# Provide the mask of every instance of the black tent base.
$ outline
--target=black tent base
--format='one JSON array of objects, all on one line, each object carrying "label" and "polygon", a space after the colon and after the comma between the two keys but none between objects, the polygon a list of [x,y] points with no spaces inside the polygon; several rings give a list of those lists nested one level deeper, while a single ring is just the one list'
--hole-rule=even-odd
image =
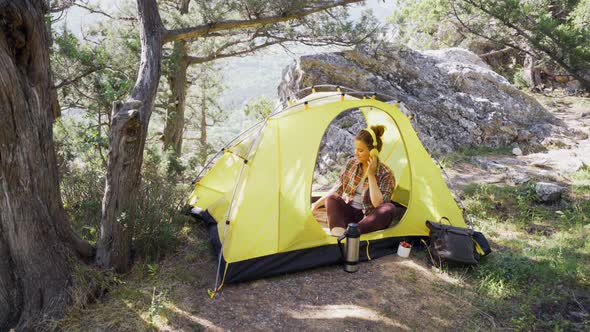
[{"label": "black tent base", "polygon": [[[280,253],[250,259],[229,264],[225,276],[224,283],[232,283],[285,274],[322,266],[342,264],[342,255],[338,245],[327,245],[323,246]],[[404,241],[418,243],[421,237],[394,237],[370,241],[367,251],[367,241],[361,241],[359,257],[359,261],[365,261],[396,253],[399,242]],[[221,248],[216,222],[207,211],[192,207],[189,214],[204,223],[210,236],[213,250],[217,256]],[[221,266],[226,266],[224,259]]]}]

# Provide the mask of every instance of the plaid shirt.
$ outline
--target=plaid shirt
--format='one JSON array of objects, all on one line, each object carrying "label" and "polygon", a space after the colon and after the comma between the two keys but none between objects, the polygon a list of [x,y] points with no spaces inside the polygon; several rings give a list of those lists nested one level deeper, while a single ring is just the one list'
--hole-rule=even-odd
[{"label": "plaid shirt", "polygon": [[[362,172],[361,165],[356,158],[348,160],[334,188],[336,188],[336,193],[342,197],[349,204],[353,199],[357,188],[363,176]],[[376,178],[378,186],[383,196],[383,202],[390,202],[395,185],[395,178],[393,173],[388,166],[380,162],[376,174]],[[362,202],[365,215],[370,214],[375,208],[372,204],[370,197],[368,181],[365,181],[362,188],[363,198]]]}]

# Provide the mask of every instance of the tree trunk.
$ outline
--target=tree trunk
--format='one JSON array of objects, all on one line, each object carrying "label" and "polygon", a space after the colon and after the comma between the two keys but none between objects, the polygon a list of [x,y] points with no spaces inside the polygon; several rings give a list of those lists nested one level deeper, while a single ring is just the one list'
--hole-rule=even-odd
[{"label": "tree trunk", "polygon": [[200,134],[200,140],[201,148],[205,150],[206,152],[207,136],[207,124],[206,120],[207,116],[207,97],[205,91],[205,85],[207,84],[203,84],[203,90],[202,88],[203,94],[201,108]]},{"label": "tree trunk", "polygon": [[[188,50],[186,40],[174,41],[172,56],[170,60],[171,64],[168,74],[168,81],[170,86],[171,92],[167,109],[166,123],[164,129],[164,137],[163,142],[164,146],[164,150],[173,149],[176,155],[180,156],[182,151],[182,145],[184,129],[184,121],[186,105],[187,84]],[[180,14],[184,15],[188,13],[190,0],[182,0],[180,8]]]},{"label": "tree trunk", "polygon": [[52,124],[55,117],[59,115],[56,93],[52,86],[49,62],[48,35],[45,24],[46,2],[41,0],[24,0],[18,1],[0,0],[0,221],[0,331],[16,326],[16,330],[31,330],[39,328],[43,322],[60,316],[69,299],[68,290],[72,283],[72,270],[77,261],[75,253],[85,256],[92,256],[92,247],[77,236],[70,227],[61,201],[57,165],[52,136]]},{"label": "tree trunk", "polygon": [[537,87],[541,84],[541,78],[539,69],[536,66],[537,63],[536,58],[529,54],[526,54],[524,62],[524,79],[527,83],[530,88],[533,89]]},{"label": "tree trunk", "polygon": [[529,44],[525,44],[521,47],[529,52],[525,54],[523,65],[523,78],[526,83],[530,89],[535,89],[541,85],[542,83],[540,70],[537,67],[538,62],[537,61],[537,57],[533,55],[534,50]]},{"label": "tree trunk", "polygon": [[171,61],[172,62],[168,79],[171,91],[171,94],[167,108],[167,113],[164,131],[164,150],[173,149],[177,155],[181,155],[184,126],[184,121],[186,104],[187,84],[187,73],[188,63],[186,59],[188,55],[188,50],[185,41],[175,41]]},{"label": "tree trunk", "polygon": [[112,268],[117,272],[125,272],[129,270],[132,239],[136,213],[136,191],[141,181],[141,170],[143,159],[143,153],[147,135],[148,126],[152,111],[161,73],[161,57],[162,37],[164,29],[159,14],[156,0],[138,0],[138,16],[140,32],[141,50],[141,57],[138,78],[131,95],[125,102],[115,102],[113,106],[109,149],[107,164],[106,186],[102,204],[101,233],[97,249],[97,262],[100,266]]},{"label": "tree trunk", "polygon": [[22,291],[17,287],[15,271],[9,249],[2,233],[0,231],[0,331],[8,330],[18,322],[20,311],[18,308],[22,308]]}]

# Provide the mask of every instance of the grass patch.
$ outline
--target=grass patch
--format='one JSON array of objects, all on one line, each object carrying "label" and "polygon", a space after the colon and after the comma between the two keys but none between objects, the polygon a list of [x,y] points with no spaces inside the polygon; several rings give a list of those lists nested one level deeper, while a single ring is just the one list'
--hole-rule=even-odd
[{"label": "grass patch", "polygon": [[493,147],[483,146],[476,146],[478,147],[463,148],[443,156],[439,159],[439,163],[445,168],[450,167],[455,164],[459,162],[463,162],[468,161],[472,158],[478,156],[505,155],[510,155],[512,152],[512,147],[508,146]]},{"label": "grass patch", "polygon": [[[192,223],[183,227],[181,236],[186,245],[179,251],[171,253],[165,261],[155,262],[148,260],[137,261],[129,274],[122,276],[107,272],[100,272],[83,264],[75,273],[75,291],[72,295],[75,305],[71,306],[64,319],[54,322],[55,329],[69,331],[86,331],[90,326],[97,330],[131,331],[178,330],[188,326],[193,330],[203,330],[190,308],[185,305],[186,290],[205,289],[212,284],[212,271],[202,266],[214,266],[211,255],[206,232],[202,226]],[[100,294],[88,292],[93,289],[98,289]],[[88,301],[89,296],[93,297]]]},{"label": "grass patch", "polygon": [[[590,191],[587,183],[590,178],[589,169],[584,169],[573,175],[573,184],[561,201],[551,205],[539,204],[532,184],[513,187],[492,185],[470,185],[465,190],[466,206],[472,218],[477,220],[476,228],[482,230],[493,244],[494,253],[482,260],[480,265],[467,274],[467,284],[474,288],[477,295],[472,301],[493,315],[500,323],[498,327],[522,330],[584,330],[590,328],[590,201],[585,197]],[[456,275],[463,274],[462,270],[452,268],[449,272]]]}]

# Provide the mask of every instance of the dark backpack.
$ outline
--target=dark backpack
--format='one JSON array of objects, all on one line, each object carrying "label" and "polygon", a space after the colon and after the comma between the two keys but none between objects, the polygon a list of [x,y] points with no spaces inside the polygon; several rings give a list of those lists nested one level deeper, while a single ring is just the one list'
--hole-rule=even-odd
[{"label": "dark backpack", "polygon": [[427,221],[426,224],[430,230],[430,243],[428,248],[435,263],[452,262],[474,265],[479,263],[480,257],[486,255],[491,252],[490,246],[482,233],[473,231],[472,229],[452,226],[448,218],[444,217],[440,221],[446,220],[449,224],[447,225],[440,222],[439,223]]}]

